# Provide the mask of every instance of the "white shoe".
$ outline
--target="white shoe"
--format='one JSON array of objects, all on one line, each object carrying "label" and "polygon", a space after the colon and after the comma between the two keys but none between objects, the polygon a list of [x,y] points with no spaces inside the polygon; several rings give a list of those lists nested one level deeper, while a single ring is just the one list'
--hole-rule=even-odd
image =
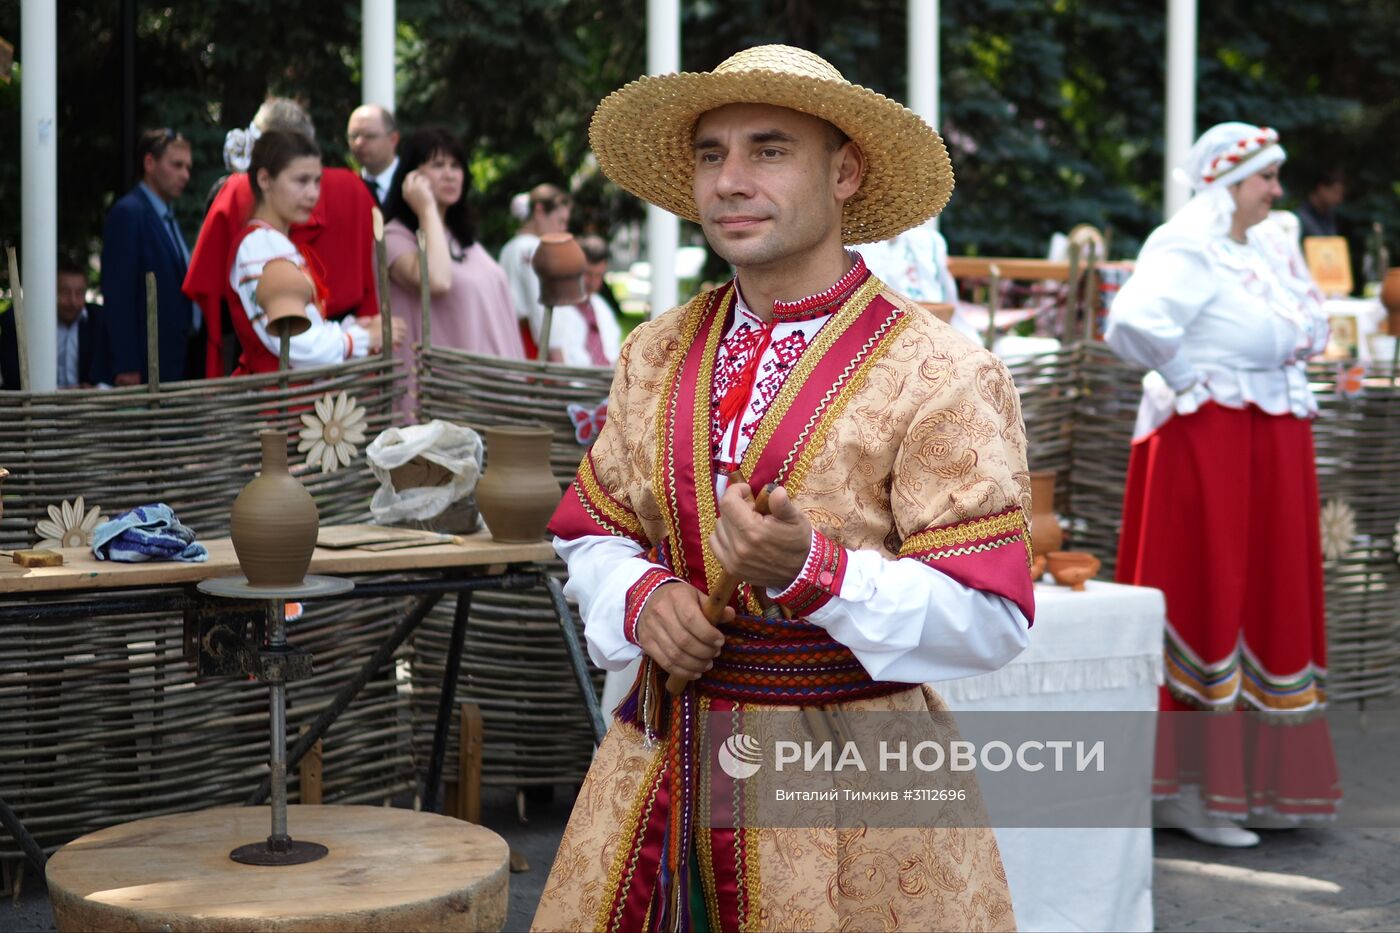
[{"label": "white shoe", "polygon": [[1261,839],[1257,834],[1243,828],[1227,818],[1210,815],[1206,812],[1196,786],[1183,787],[1179,797],[1159,801],[1154,804],[1154,825],[1179,829],[1200,842],[1221,847],[1246,848],[1258,845]]}]

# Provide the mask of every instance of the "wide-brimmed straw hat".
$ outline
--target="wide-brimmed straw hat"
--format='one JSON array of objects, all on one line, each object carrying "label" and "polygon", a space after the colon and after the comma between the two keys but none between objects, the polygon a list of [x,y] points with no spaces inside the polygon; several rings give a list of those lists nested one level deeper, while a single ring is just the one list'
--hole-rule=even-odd
[{"label": "wide-brimmed straw hat", "polygon": [[940,136],[910,109],[874,91],[848,82],[829,62],[804,49],[771,44],[738,52],[709,73],[684,73],[642,77],[603,99],[590,124],[590,143],[602,170],[616,184],[638,197],[696,223],[700,220],[692,189],[694,162],[692,135],[696,121],[704,112],[732,103],[762,103],[793,109],[829,121],[859,145],[866,158],[866,170],[860,189],[844,205],[843,242],[853,244],[885,240],[941,212],[953,189],[953,174],[946,148]]}]

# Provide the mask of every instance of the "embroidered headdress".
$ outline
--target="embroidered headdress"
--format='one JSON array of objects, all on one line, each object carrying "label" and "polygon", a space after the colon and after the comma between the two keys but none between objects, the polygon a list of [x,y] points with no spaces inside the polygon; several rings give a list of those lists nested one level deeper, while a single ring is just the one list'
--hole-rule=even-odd
[{"label": "embroidered headdress", "polygon": [[622,188],[685,219],[700,222],[692,188],[694,161],[691,136],[697,119],[707,111],[732,103],[761,103],[789,108],[823,119],[840,129],[862,149],[867,163],[862,186],[845,204],[842,234],[846,245],[888,239],[940,213],[953,189],[953,172],[943,139],[916,114],[894,100],[845,80],[836,68],[812,52],[788,46],[770,45],[739,51],[710,72],[641,77],[603,99],[591,122],[590,141],[602,171]]}]

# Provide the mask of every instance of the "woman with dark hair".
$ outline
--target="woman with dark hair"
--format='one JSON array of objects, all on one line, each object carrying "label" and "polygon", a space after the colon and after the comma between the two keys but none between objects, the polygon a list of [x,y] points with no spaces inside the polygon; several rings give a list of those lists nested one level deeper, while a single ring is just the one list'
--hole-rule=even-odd
[{"label": "woman with dark hair", "polygon": [[234,308],[233,324],[243,350],[235,374],[271,372],[278,370],[280,342],[266,330],[266,313],[258,302],[257,289],[267,263],[288,261],[302,271],[314,286],[314,298],[304,309],[312,327],[290,340],[290,365],[295,369],[332,364],[380,351],[381,333],[377,318],[326,320],[324,311],[327,292],[321,270],[313,267],[287,236],[292,224],[307,221],[320,196],[322,168],[319,148],[311,137],[297,131],[271,130],[263,133],[254,145],[248,172],[254,199],[253,215],[236,243],[228,281],[241,302],[242,315]]},{"label": "woman with dark hair", "polygon": [[[443,128],[423,128],[409,135],[399,148],[400,163],[387,198],[385,241],[390,268],[391,296],[394,318],[405,321],[407,338],[400,353],[409,364],[409,347],[422,339],[420,262],[416,235],[421,229],[426,243],[428,288],[431,295],[431,345],[515,359],[525,358],[504,272],[477,241],[467,199],[466,152],[460,142]],[[412,365],[408,365],[409,391],[400,409],[411,416],[418,404]]]}]

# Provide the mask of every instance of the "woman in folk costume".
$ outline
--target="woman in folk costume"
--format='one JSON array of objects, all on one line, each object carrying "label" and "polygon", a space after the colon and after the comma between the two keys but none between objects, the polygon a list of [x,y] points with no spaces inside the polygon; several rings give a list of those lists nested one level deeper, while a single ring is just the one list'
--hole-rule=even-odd
[{"label": "woman in folk costume", "polygon": [[[319,199],[322,168],[319,148],[309,136],[295,131],[273,130],[263,133],[253,146],[249,176],[253,180],[254,206],[252,217],[233,245],[233,258],[228,274],[229,285],[240,302],[233,315],[233,325],[242,347],[237,374],[275,372],[279,367],[280,341],[268,332],[266,310],[260,305],[257,292],[266,264],[283,260],[297,266],[314,284],[314,299],[304,308],[311,327],[290,339],[289,366],[294,369],[334,364],[379,352],[382,334],[378,317],[335,321],[324,317],[326,288],[287,233],[292,225],[307,220]],[[396,338],[401,338],[403,322],[394,320]]]},{"label": "woman in folk costume", "polygon": [[[1033,610],[1025,516],[1029,501],[1024,432],[1016,389],[999,361],[872,276],[848,245],[889,238],[939,212],[952,192],[951,166],[939,135],[898,103],[848,82],[824,60],[798,48],[767,46],[741,51],[713,71],[642,78],[607,97],[595,113],[589,138],[603,171],[624,189],[702,225],[711,247],[735,266],[737,278],[637,328],[620,352],[606,422],[551,523],[556,548],[569,566],[568,593],[579,600],[592,659],[609,670],[645,655],[637,683],[618,709],[579,795],[533,924],[546,930],[1013,929],[1015,920],[992,830],[920,826],[876,829],[830,822],[832,811],[813,808],[814,830],[761,825],[749,816],[752,791],[714,767],[713,713],[739,725],[778,712],[818,708],[834,715],[900,710],[934,737],[943,702],[922,683],[998,669],[1025,648]],[[743,581],[717,629],[702,615],[701,602],[726,573]],[[772,482],[771,515],[756,513],[753,491]],[[689,685],[677,696],[662,688],[668,673]]]},{"label": "woman in folk costume", "polygon": [[[1318,411],[1306,377],[1305,360],[1322,350],[1329,335],[1321,299],[1292,237],[1269,219],[1285,154],[1273,129],[1227,122],[1211,128],[1193,145],[1185,171],[1195,194],[1189,204],[1149,236],[1110,313],[1106,340],[1122,358],[1149,368],[1130,461],[1117,569],[1118,581],[1160,588],[1167,595],[1166,683],[1159,706],[1164,711],[1252,709],[1268,714],[1261,725],[1256,717],[1160,718],[1154,793],[1167,799],[1158,819],[1209,843],[1231,846],[1257,845],[1258,835],[1236,825],[1252,812],[1276,826],[1334,814],[1340,795],[1329,733],[1315,714],[1325,702],[1326,648],[1317,484],[1310,420]],[[1276,722],[1305,723],[1288,728],[1269,727]]]}]

